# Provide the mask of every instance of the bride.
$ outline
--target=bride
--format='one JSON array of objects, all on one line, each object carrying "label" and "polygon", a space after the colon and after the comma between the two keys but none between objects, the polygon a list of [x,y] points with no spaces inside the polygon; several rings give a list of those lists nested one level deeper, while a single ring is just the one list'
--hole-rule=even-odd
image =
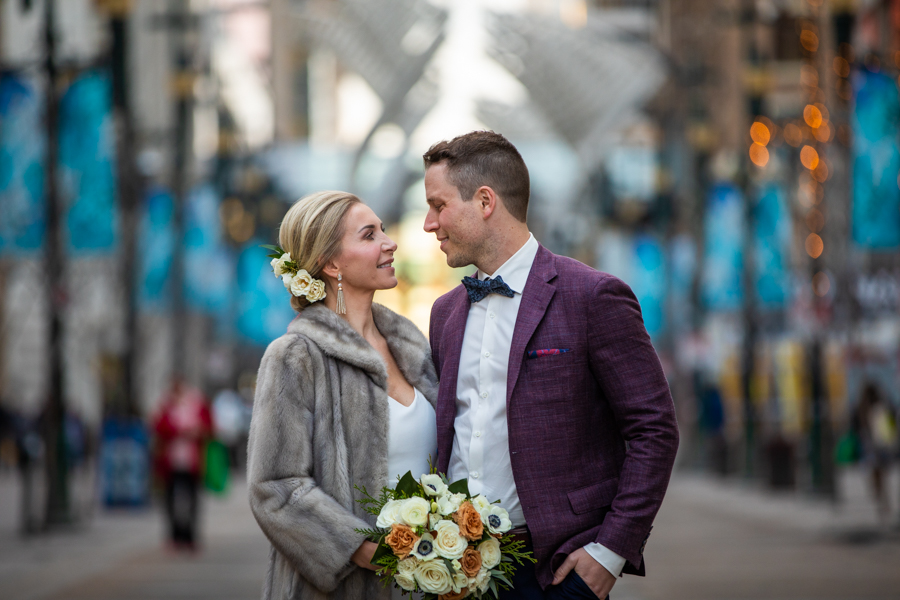
[{"label": "bride", "polygon": [[270,344],[260,364],[250,430],[248,470],[250,504],[254,516],[272,545],[262,597],[268,599],[390,599],[391,591],[380,583],[370,562],[376,546],[354,530],[373,527],[374,518],[363,511],[357,485],[374,494],[408,470],[418,477],[429,470],[428,460],[436,450],[435,402],[437,395],[437,380],[426,338],[410,321],[373,302],[374,291],[398,285],[392,264],[396,246],[373,211],[350,193],[319,192],[299,200],[287,213],[280,227],[279,242],[285,254],[271,261],[276,275],[283,278],[297,314],[285,334]]}]

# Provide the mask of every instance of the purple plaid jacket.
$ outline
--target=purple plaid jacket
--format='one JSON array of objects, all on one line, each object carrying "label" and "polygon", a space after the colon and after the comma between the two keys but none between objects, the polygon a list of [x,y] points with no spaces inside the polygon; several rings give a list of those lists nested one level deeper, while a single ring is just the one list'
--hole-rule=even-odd
[{"label": "purple plaid jacket", "polygon": [[[629,287],[620,280],[568,258],[555,255],[540,246],[523,293],[509,357],[507,410],[510,456],[518,494],[533,540],[538,580],[545,588],[566,555],[590,542],[598,542],[627,559],[625,572],[643,574],[643,548],[667,487],[679,440],[674,408],[666,379],[642,320],[639,304]],[[431,312],[430,336],[433,358],[441,381],[437,406],[438,449],[437,468],[447,472],[454,435],[456,385],[463,337],[470,304],[462,284],[437,300]],[[535,350],[568,349],[558,353],[540,353]]]}]

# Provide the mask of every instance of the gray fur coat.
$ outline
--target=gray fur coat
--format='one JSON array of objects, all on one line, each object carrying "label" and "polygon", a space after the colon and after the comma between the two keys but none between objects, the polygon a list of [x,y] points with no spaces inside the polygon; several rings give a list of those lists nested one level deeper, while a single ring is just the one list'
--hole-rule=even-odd
[{"label": "gray fur coat", "polygon": [[[341,318],[322,304],[307,307],[290,325],[287,333],[270,344],[260,364],[248,444],[248,474],[250,505],[257,522],[272,544],[262,596],[264,600],[389,599],[390,593],[371,572],[354,566],[350,558],[365,538],[353,529],[373,527],[375,518],[362,511],[357,484],[374,494],[386,483],[389,416],[386,367],[379,353]],[[376,326],[386,340],[402,373],[434,406],[437,396],[437,381],[428,343],[420,331],[408,320],[375,303],[372,308]]]}]

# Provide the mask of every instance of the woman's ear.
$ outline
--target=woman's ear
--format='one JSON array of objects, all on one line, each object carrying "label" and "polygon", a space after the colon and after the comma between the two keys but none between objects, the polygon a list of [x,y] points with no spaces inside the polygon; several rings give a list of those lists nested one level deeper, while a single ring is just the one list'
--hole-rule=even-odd
[{"label": "woman's ear", "polygon": [[336,279],[340,270],[333,260],[330,260],[323,268],[321,273],[326,275],[333,279]]}]

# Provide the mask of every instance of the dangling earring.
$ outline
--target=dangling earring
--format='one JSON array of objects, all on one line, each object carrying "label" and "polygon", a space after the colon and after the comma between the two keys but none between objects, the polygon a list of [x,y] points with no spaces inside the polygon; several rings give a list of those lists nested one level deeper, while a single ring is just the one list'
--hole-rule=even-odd
[{"label": "dangling earring", "polygon": [[339,314],[346,314],[346,308],[342,286],[342,276],[339,272],[337,279],[338,279],[338,289],[337,294],[336,313]]}]

